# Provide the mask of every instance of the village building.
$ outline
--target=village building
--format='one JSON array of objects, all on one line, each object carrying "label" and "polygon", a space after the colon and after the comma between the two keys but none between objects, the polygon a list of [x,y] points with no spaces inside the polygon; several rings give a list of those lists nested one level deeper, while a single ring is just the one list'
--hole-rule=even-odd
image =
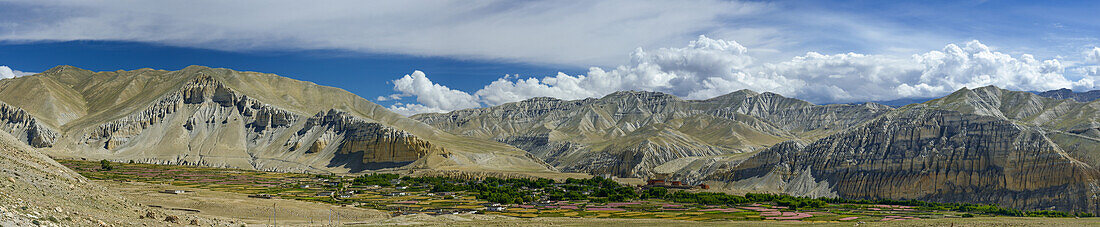
[{"label": "village building", "polygon": [[657,187],[661,187],[675,189],[709,189],[709,186],[705,184],[701,184],[693,186],[680,181],[669,180],[669,174],[665,173],[659,173],[648,179],[647,178],[646,185],[642,186],[644,188]]},{"label": "village building", "polygon": [[182,194],[187,192],[183,190],[178,190],[168,189],[170,190],[165,190],[161,191],[162,193],[171,194]]},{"label": "village building", "polygon": [[250,195],[247,197],[253,198],[270,199],[274,198],[275,197],[274,195],[266,194],[252,194],[254,195]]}]

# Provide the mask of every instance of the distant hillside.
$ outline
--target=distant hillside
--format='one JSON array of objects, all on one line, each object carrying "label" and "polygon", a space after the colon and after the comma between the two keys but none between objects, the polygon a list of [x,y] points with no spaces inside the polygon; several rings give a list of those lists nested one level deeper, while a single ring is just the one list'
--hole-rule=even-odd
[{"label": "distant hillside", "polygon": [[1100,98],[1100,90],[1095,90],[1084,92],[1075,92],[1069,89],[1064,88],[1062,89],[1053,90],[1037,93],[1040,96],[1056,99],[1072,99],[1079,102],[1090,102]]}]

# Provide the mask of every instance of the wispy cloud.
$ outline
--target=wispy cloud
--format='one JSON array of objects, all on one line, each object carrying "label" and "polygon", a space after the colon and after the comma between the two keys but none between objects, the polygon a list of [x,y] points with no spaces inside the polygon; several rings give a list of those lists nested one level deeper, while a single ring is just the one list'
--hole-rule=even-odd
[{"label": "wispy cloud", "polygon": [[638,47],[655,48],[681,45],[700,34],[727,40],[737,40],[757,53],[755,57],[769,60],[797,56],[810,50],[828,53],[854,51],[873,53],[896,53],[929,48],[966,37],[935,33],[909,27],[905,24],[853,13],[799,8],[802,3],[723,0],[677,1],[625,0],[597,1],[566,0],[562,1],[483,1],[473,2],[416,0],[392,2],[386,1],[330,1],[323,4],[307,4],[297,1],[222,1],[204,0],[183,2],[145,1],[96,1],[53,0],[0,3],[6,16],[0,19],[0,41],[18,42],[28,41],[110,40],[145,42],[179,46],[227,50],[279,50],[328,49],[421,56],[438,56],[464,59],[495,60],[551,65],[582,66],[611,66],[626,63],[621,55]]},{"label": "wispy cloud", "polygon": [[366,52],[514,61],[544,64],[588,65],[593,64],[619,64],[619,54],[639,46],[665,46],[691,39],[697,32],[722,27],[727,19],[756,14],[766,9],[769,4],[721,0],[679,1],[510,1],[337,1],[321,3],[293,1],[79,1],[58,0],[54,1],[33,1],[4,4],[8,14],[0,19],[0,40],[13,41],[118,40],[229,50],[276,49],[334,49]]}]

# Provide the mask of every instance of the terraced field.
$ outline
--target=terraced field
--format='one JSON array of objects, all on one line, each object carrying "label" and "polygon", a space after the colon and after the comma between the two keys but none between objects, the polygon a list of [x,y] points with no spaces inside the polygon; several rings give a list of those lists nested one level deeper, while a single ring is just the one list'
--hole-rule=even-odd
[{"label": "terraced field", "polygon": [[560,217],[661,219],[699,221],[759,221],[763,220],[815,222],[826,223],[881,221],[895,221],[961,217],[962,213],[954,212],[941,212],[917,210],[912,207],[891,205],[860,205],[846,204],[830,206],[826,208],[791,211],[787,207],[765,204],[749,204],[741,206],[726,206],[672,203],[656,200],[645,200],[632,202],[597,204],[590,204],[583,202],[557,202],[551,205],[521,205],[499,212],[488,212],[486,213],[517,217]]}]

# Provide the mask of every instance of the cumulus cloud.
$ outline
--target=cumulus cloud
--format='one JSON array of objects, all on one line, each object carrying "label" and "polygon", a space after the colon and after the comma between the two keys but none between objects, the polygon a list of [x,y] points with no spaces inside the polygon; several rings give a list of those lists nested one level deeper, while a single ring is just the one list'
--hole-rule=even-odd
[{"label": "cumulus cloud", "polygon": [[[400,104],[390,108],[402,113],[437,112],[487,105],[496,105],[536,97],[553,97],[565,99],[600,97],[616,91],[629,90],[661,91],[689,99],[706,99],[742,89],[773,92],[817,103],[833,103],[941,96],[964,87],[971,88],[992,85],[1013,90],[1040,91],[1062,88],[1092,89],[1097,77],[1088,75],[1096,72],[1095,68],[1079,67],[1074,70],[1085,71],[1086,76],[1076,81],[1070,80],[1064,75],[1067,67],[1056,59],[1041,60],[1027,54],[1015,56],[997,51],[978,41],[971,41],[962,45],[948,44],[942,49],[908,56],[872,55],[849,53],[828,55],[814,52],[776,63],[756,63],[746,48],[736,42],[700,36],[683,48],[662,48],[649,51],[639,48],[632,53],[630,63],[610,69],[593,67],[584,75],[569,75],[562,73],[540,78],[515,78],[506,76],[490,83],[472,94],[448,89],[429,80],[419,71],[394,81],[399,96],[416,96],[420,104]],[[423,102],[421,94],[433,95],[447,93],[447,97],[429,97]],[[414,80],[419,81],[419,86],[402,85]]]},{"label": "cumulus cloud", "polygon": [[1065,67],[1057,59],[1043,60],[1037,60],[1032,55],[1024,54],[1018,57],[1014,57],[1004,53],[993,51],[987,46],[977,41],[971,41],[961,47],[955,44],[949,44],[941,51],[934,51],[912,56],[923,69],[918,81],[900,84],[897,91],[903,96],[930,97],[964,87],[978,87],[988,85],[995,85],[999,87],[1013,90],[1042,91],[1053,89],[1073,87],[1074,82],[1064,77]]},{"label": "cumulus cloud", "polygon": [[0,79],[12,78],[17,77],[29,75],[31,75],[35,73],[29,72],[25,72],[11,69],[10,67],[6,66],[0,66]]},{"label": "cumulus cloud", "polygon": [[[511,80],[507,77],[498,79],[474,94],[487,104],[494,105],[540,96],[556,97],[566,99],[575,99],[589,97],[597,97],[621,90],[642,90],[663,91],[682,96],[692,96],[699,88],[714,87],[710,78],[721,77],[734,77],[752,62],[752,58],[746,55],[747,49],[736,42],[711,39],[701,35],[697,40],[690,42],[688,46],[683,48],[663,48],[648,52],[638,47],[631,55],[630,64],[617,67],[609,71],[596,67],[591,68],[586,75],[577,75],[573,76],[562,73],[541,79],[533,78]],[[768,81],[735,81],[739,84],[760,84],[764,86],[775,87],[779,85]]]},{"label": "cumulus cloud", "polygon": [[413,73],[393,81],[395,91],[400,92],[390,96],[391,99],[399,99],[403,97],[415,96],[418,103],[397,103],[391,106],[390,109],[400,114],[409,115],[426,112],[441,112],[461,109],[481,107],[478,101],[473,95],[460,91],[454,90],[442,85],[436,84],[429,80],[423,72],[419,71],[414,71]]}]

